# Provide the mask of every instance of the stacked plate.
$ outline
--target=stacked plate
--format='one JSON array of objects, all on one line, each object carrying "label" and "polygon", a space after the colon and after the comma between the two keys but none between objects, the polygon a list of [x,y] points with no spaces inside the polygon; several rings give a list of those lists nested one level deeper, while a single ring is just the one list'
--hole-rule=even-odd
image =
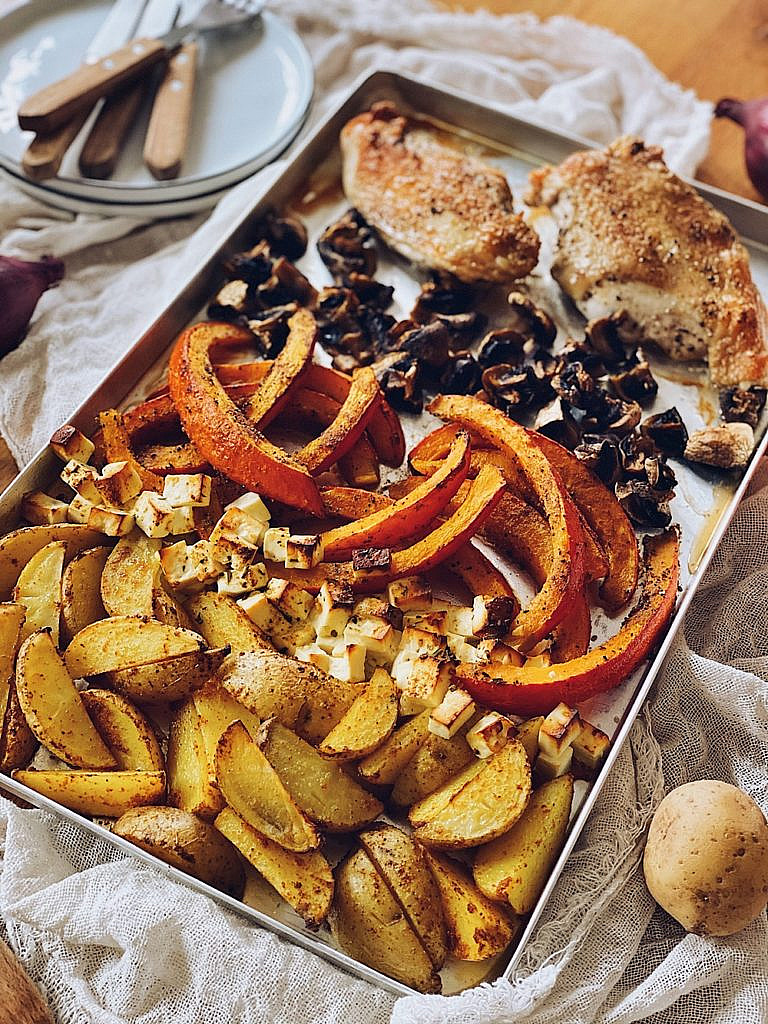
[{"label": "stacked plate", "polygon": [[80,212],[141,217],[173,217],[212,207],[225,190],[243,180],[278,156],[297,134],[308,112],[313,90],[313,69],[308,55],[298,36],[278,18],[267,12],[239,32],[218,32],[200,39],[200,52],[189,145],[180,177],[167,181],[154,180],[142,162],[143,130],[149,111],[142,112],[111,180],[83,179],[76,166],[79,150],[90,121],[68,151],[57,177],[33,183],[21,170],[21,158],[33,134],[19,130],[15,113],[24,98],[72,71],[109,12],[110,3],[97,0],[52,4],[47,0],[31,0],[0,19],[0,165],[0,170],[26,193],[56,207]]}]

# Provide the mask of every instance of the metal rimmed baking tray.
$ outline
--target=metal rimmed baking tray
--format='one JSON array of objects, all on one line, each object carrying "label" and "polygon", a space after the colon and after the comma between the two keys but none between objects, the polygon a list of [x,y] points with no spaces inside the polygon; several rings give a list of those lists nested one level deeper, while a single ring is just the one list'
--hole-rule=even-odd
[{"label": "metal rimmed baking tray", "polygon": [[[200,313],[218,283],[223,259],[252,243],[252,224],[268,208],[292,207],[305,218],[312,238],[346,206],[338,186],[338,133],[345,121],[381,98],[391,99],[403,108],[431,118],[457,135],[464,145],[505,169],[517,198],[530,169],[544,162],[557,162],[588,142],[509,115],[444,88],[433,87],[414,79],[381,71],[368,77],[323,121],[257,203],[198,267],[145,335],[141,337],[70,419],[86,433],[92,430],[98,410],[137,399],[156,378],[177,333]],[[513,977],[520,958],[638,712],[647,695],[704,572],[768,443],[765,414],[757,432],[758,444],[746,470],[737,478],[675,464],[680,483],[672,508],[683,534],[680,598],[676,612],[654,659],[614,692],[583,704],[585,716],[609,733],[614,743],[598,776],[589,786],[580,782],[566,844],[515,948],[481,968],[456,964],[443,974],[446,993],[494,976]],[[328,933],[308,931],[295,914],[267,893],[246,891],[247,906],[170,867],[94,823],[46,799],[13,780],[0,776],[0,788],[73,822],[121,850],[153,864],[169,875],[339,966],[397,994],[409,994],[411,989],[360,963],[334,947]],[[714,417],[716,406],[702,378],[658,359],[652,362],[661,387],[655,411],[676,403],[691,430]],[[700,191],[729,217],[749,248],[755,278],[763,293],[768,293],[768,213],[756,205],[702,186]],[[541,269],[528,283],[532,294],[552,312],[564,334],[578,331],[583,322],[563,300],[547,272],[554,227],[540,211],[530,211],[544,242]],[[0,531],[16,527],[22,493],[49,485],[60,467],[47,447],[25,469],[0,498]],[[378,277],[396,286],[396,313],[406,311],[418,287],[413,270],[397,258],[382,254]],[[300,264],[317,285],[329,280],[312,248]],[[616,622],[596,613],[593,632],[600,638],[616,627]],[[428,429],[427,417],[407,420],[406,431],[412,435]]]}]

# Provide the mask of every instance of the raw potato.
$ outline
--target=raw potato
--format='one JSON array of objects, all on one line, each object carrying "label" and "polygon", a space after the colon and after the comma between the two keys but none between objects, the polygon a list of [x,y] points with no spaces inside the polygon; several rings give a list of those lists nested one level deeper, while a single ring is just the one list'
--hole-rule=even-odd
[{"label": "raw potato", "polygon": [[186,811],[177,808],[161,806],[143,806],[133,808],[120,817],[111,829],[114,833],[178,869],[238,899],[242,898],[245,882],[243,866],[234,848],[217,829]]},{"label": "raw potato", "polygon": [[22,641],[38,630],[45,629],[50,630],[54,644],[58,646],[61,608],[62,576],[66,547],[63,541],[53,541],[38,551],[21,571],[13,593],[14,601],[25,606],[26,615],[22,628]]},{"label": "raw potato", "polygon": [[420,846],[409,836],[399,829],[391,826],[381,826],[360,832],[359,841],[401,907],[408,922],[424,947],[435,969],[439,970],[445,963],[448,952],[446,926],[438,889]]},{"label": "raw potato", "polygon": [[229,653],[229,649],[225,648],[191,652],[166,658],[146,665],[109,672],[93,677],[98,682],[129,698],[145,703],[164,703],[182,700],[201,688],[219,668]]},{"label": "raw potato", "polygon": [[259,736],[259,745],[301,810],[311,819],[330,831],[337,832],[353,831],[373,821],[382,810],[382,804],[351,779],[340,766],[324,758],[309,744],[285,727],[276,718],[263,723]]},{"label": "raw potato", "polygon": [[109,616],[154,616],[153,596],[160,573],[159,551],[162,543],[156,539],[146,537],[137,530],[129,535],[119,539],[106,562],[100,584],[102,601]]},{"label": "raw potato", "polygon": [[760,809],[751,797],[736,787],[714,780],[701,780],[683,785],[669,793],[658,807],[651,824],[644,856],[644,873],[649,890],[656,901],[688,931],[703,935],[726,936],[738,932],[761,914],[768,901],[768,825]]},{"label": "raw potato", "polygon": [[214,821],[215,827],[234,844],[251,864],[292,908],[302,917],[308,927],[317,927],[324,921],[330,910],[334,889],[333,874],[325,857],[317,850],[301,853],[288,851],[253,829],[230,808],[225,808]]},{"label": "raw potato", "polygon": [[138,709],[125,698],[108,690],[91,689],[82,692],[80,696],[91,720],[117,762],[119,768],[123,770],[150,771],[164,771],[165,763],[157,738],[150,724]]},{"label": "raw potato", "polygon": [[277,773],[252,738],[242,722],[236,721],[226,729],[217,746],[215,763],[218,785],[228,805],[249,825],[284,848],[294,852],[304,852],[318,848],[321,838],[317,830],[299,809]]},{"label": "raw potato", "polygon": [[106,772],[74,771],[29,771],[14,771],[13,778],[44,796],[72,810],[85,815],[117,818],[133,807],[162,802],[165,795],[165,774],[161,772],[112,771]]},{"label": "raw potato", "polygon": [[31,635],[23,644],[18,655],[16,670],[16,685],[19,701],[28,725],[37,738],[53,753],[69,764],[92,769],[107,769],[116,767],[117,762],[103,741],[90,719],[72,678],[56,650],[49,632],[41,631]]},{"label": "raw potato", "polygon": [[26,611],[21,605],[3,602],[0,606],[0,771],[7,773],[13,769],[25,766],[31,759],[37,747],[37,740],[28,725],[19,704],[14,675],[16,658],[21,642],[21,631]]},{"label": "raw potato", "polygon": [[197,815],[211,822],[224,806],[224,799],[220,792],[207,758],[197,711],[193,700],[189,698],[174,711],[170,726],[166,760],[168,781],[168,803]]},{"label": "raw potato", "polygon": [[205,650],[205,641],[198,634],[137,616],[115,616],[94,623],[84,629],[71,641],[64,654],[65,662],[71,674],[77,678],[144,665],[176,655]]},{"label": "raw potato", "polygon": [[450,782],[412,808],[409,817],[416,830],[413,836],[428,845],[445,848],[478,846],[509,830],[525,810],[531,791],[531,773],[525,749],[520,742],[512,738],[500,751],[481,763],[481,769],[477,772],[472,764],[459,776],[467,780],[460,786]]},{"label": "raw potato", "polygon": [[430,710],[428,709],[408,720],[394,731],[380,747],[359,763],[358,768],[360,776],[374,785],[393,785],[421,746],[431,734],[428,729]]},{"label": "raw potato", "polygon": [[8,534],[0,540],[0,600],[8,600],[22,569],[41,548],[54,541],[64,541],[66,545],[65,559],[70,559],[81,550],[104,544],[105,538],[103,534],[78,524],[66,524],[25,527]]},{"label": "raw potato", "polygon": [[469,961],[482,961],[503,952],[510,944],[520,929],[520,923],[513,914],[481,893],[463,867],[454,861],[433,851],[425,850],[425,857],[439,890],[447,926],[448,948],[449,954],[457,959]]},{"label": "raw potato", "polygon": [[568,824],[573,794],[573,778],[568,774],[545,783],[532,794],[526,810],[511,830],[477,851],[474,864],[475,883],[488,898],[507,900],[516,913],[523,914],[533,909],[545,885],[563,845]]},{"label": "raw potato", "polygon": [[62,623],[64,638],[67,642],[88,625],[107,616],[101,597],[100,584],[103,570],[111,549],[103,546],[84,550],[73,558],[64,572],[62,580]]},{"label": "raw potato", "polygon": [[273,651],[274,647],[270,640],[252,621],[230,596],[212,591],[205,591],[191,598],[187,603],[187,609],[193,621],[192,628],[196,629],[212,647],[230,646],[232,654],[257,651]]},{"label": "raw potato", "polygon": [[336,870],[336,892],[330,921],[334,937],[347,953],[371,967],[421,992],[438,994],[441,990],[441,980],[423,946],[404,915],[402,909],[367,854],[358,849],[345,859]]},{"label": "raw potato", "polygon": [[356,760],[378,748],[392,732],[396,724],[398,712],[398,692],[393,681],[387,672],[382,669],[376,669],[364,691],[355,700],[340,722],[331,731],[318,748],[322,755],[341,761]]}]

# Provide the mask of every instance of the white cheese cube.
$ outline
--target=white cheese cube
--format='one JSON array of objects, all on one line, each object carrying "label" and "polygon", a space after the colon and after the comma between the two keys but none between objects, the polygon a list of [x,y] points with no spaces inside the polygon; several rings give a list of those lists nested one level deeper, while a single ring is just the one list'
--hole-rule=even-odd
[{"label": "white cheese cube", "polygon": [[407,626],[402,632],[400,647],[400,651],[406,652],[415,656],[423,654],[435,655],[447,649],[447,643],[444,637],[428,630],[423,630],[414,626]]},{"label": "white cheese cube", "polygon": [[256,519],[239,509],[230,508],[225,512],[214,527],[209,538],[214,549],[216,558],[223,563],[230,563],[236,568],[252,561],[264,537],[264,526]]},{"label": "white cheese cube", "polygon": [[324,650],[319,645],[310,643],[296,648],[294,656],[300,661],[311,664],[327,674],[330,674],[331,660],[330,654]]},{"label": "white cheese cube", "polygon": [[26,493],[22,498],[21,514],[31,525],[49,525],[67,522],[69,505],[40,491]]},{"label": "white cheese cube", "polygon": [[466,740],[477,757],[484,759],[499,751],[507,742],[510,732],[514,727],[513,721],[494,710],[485,715],[466,732]]},{"label": "white cheese cube", "polygon": [[93,442],[72,425],[67,424],[57,430],[50,439],[50,445],[59,458],[66,462],[73,460],[83,464],[87,464],[95,449]]},{"label": "white cheese cube", "polygon": [[266,589],[266,594],[269,600],[292,622],[306,621],[314,602],[313,595],[299,587],[295,583],[275,577],[268,582]]},{"label": "white cheese cube", "polygon": [[[105,505],[112,506],[122,506],[138,495],[142,489],[141,479],[137,471],[126,460],[105,465],[101,474],[92,481],[93,486],[100,497],[100,502]],[[88,494],[84,493],[84,497],[88,498]]]},{"label": "white cheese cube", "polygon": [[440,704],[431,711],[428,723],[428,730],[444,739],[450,739],[473,716],[475,709],[475,703],[469,694],[464,690],[451,688],[447,692]]},{"label": "white cheese cube", "polygon": [[286,568],[310,569],[320,563],[323,557],[323,542],[321,536],[317,534],[310,535],[289,535],[286,544],[285,564]]},{"label": "white cheese cube", "polygon": [[290,534],[288,527],[266,528],[262,541],[264,556],[266,560],[285,563],[287,548],[287,544]]},{"label": "white cheese cube", "polygon": [[367,653],[377,664],[390,663],[395,657],[397,653],[401,635],[391,624],[377,617],[361,618],[355,616],[347,624],[344,631],[344,638],[347,643],[361,645],[366,649]]},{"label": "white cheese cube", "polygon": [[351,615],[350,605],[342,603],[329,585],[324,582],[317,595],[310,616],[310,621],[319,637],[337,638],[342,635]]},{"label": "white cheese cube", "polygon": [[187,507],[207,507],[210,503],[212,478],[208,474],[198,473],[196,474],[170,474],[165,477],[164,482],[163,496],[174,508]]},{"label": "white cheese cube", "polygon": [[268,578],[264,564],[260,562],[255,562],[244,565],[226,572],[219,576],[217,580],[217,591],[233,596],[238,596],[266,587]]},{"label": "white cheese cube", "polygon": [[213,557],[211,546],[207,540],[202,540],[192,545],[187,545],[183,540],[161,549],[159,555],[164,574],[172,588],[199,590],[206,584],[216,579],[220,572],[220,566]]},{"label": "white cheese cube", "polygon": [[574,739],[572,745],[574,757],[579,764],[583,765],[591,771],[595,770],[604,758],[610,746],[610,739],[606,734],[588,721],[582,720],[582,729]]},{"label": "white cheese cube", "polygon": [[478,661],[513,665],[518,667],[524,664],[525,658],[514,648],[494,639],[481,640],[477,645]]},{"label": "white cheese cube", "polygon": [[564,775],[569,771],[572,763],[573,755],[573,750],[572,746],[567,746],[559,754],[551,755],[541,752],[535,761],[535,770],[541,778],[548,780]]},{"label": "white cheese cube", "polygon": [[108,536],[116,537],[125,535],[131,532],[135,524],[133,515],[120,509],[105,508],[94,505],[90,510],[87,521],[87,526],[91,529],[97,530]]},{"label": "white cheese cube", "polygon": [[400,690],[400,713],[405,716],[415,715],[427,708],[437,707],[443,700],[453,679],[453,664],[445,659],[422,655],[411,661],[407,674],[402,672],[395,676],[394,664],[392,674]]},{"label": "white cheese cube", "polygon": [[94,482],[98,477],[98,472],[92,467],[71,459],[65,466],[60,475],[61,480],[69,486],[84,498],[94,504],[101,500],[101,496],[94,486]]},{"label": "white cheese cube", "polygon": [[263,592],[257,592],[237,601],[237,603],[255,624],[264,631],[270,634],[274,631],[286,633],[289,625],[290,625],[280,611],[274,607]]},{"label": "white cheese cube", "polygon": [[170,524],[170,533],[177,536],[193,532],[195,530],[194,507],[180,507],[173,509]]},{"label": "white cheese cube", "polygon": [[342,681],[351,682],[365,681],[365,666],[366,650],[362,645],[350,644],[344,644],[334,648],[327,673]]},{"label": "white cheese cube", "polygon": [[70,522],[82,524],[87,524],[91,509],[95,506],[91,503],[76,493],[68,507],[67,517]]},{"label": "white cheese cube", "polygon": [[488,659],[478,652],[478,649],[468,642],[465,636],[449,632],[446,636],[448,647],[451,653],[457,661],[465,663],[482,663]]},{"label": "white cheese cube", "polygon": [[389,584],[387,590],[387,598],[390,604],[404,611],[429,610],[432,600],[432,587],[421,577],[407,577]]},{"label": "white cheese cube", "polygon": [[561,702],[545,719],[541,726],[539,733],[539,747],[541,752],[551,759],[559,757],[566,748],[570,747],[583,728],[578,711]]},{"label": "white cheese cube", "polygon": [[448,631],[447,624],[446,610],[436,610],[431,612],[409,613],[404,616],[404,624],[424,631],[431,632],[438,635],[444,635]]},{"label": "white cheese cube", "polygon": [[270,512],[262,500],[259,494],[252,492],[246,492],[228,505],[225,510],[232,508],[237,508],[265,524],[269,524],[271,517]]},{"label": "white cheese cube", "polygon": [[150,538],[161,538],[170,535],[174,516],[174,509],[157,492],[149,491],[143,491],[137,498],[133,508],[133,512],[137,526]]},{"label": "white cheese cube", "polygon": [[445,625],[444,632],[457,634],[466,637],[473,636],[473,608],[464,606],[457,605],[446,609],[444,613],[444,621]]}]

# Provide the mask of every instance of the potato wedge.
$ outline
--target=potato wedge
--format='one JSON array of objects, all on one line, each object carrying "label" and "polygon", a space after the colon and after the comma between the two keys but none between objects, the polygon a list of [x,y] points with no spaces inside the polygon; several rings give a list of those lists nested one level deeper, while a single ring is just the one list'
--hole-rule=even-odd
[{"label": "potato wedge", "polygon": [[459,787],[452,781],[411,808],[409,817],[415,829],[414,837],[428,845],[445,848],[478,846],[509,830],[521,816],[529,800],[531,789],[531,773],[525,749],[519,741],[511,739],[500,751],[480,763],[481,769],[475,772],[476,765],[470,765],[458,779],[466,779]]},{"label": "potato wedge", "polygon": [[454,776],[476,760],[474,755],[465,738],[466,729],[462,728],[454,736],[447,740],[432,733],[422,742],[397,777],[391,795],[392,802],[400,806],[410,806],[436,790]]},{"label": "potato wedge", "polygon": [[218,743],[216,753],[216,776],[219,787],[227,803],[240,817],[259,832],[288,850],[300,852],[316,849],[320,844],[320,834],[299,808],[278,774],[254,741],[241,721],[236,721],[227,728]]},{"label": "potato wedge", "polygon": [[26,611],[22,605],[10,602],[0,603],[0,721],[8,702],[11,683],[13,683],[16,658],[22,639],[21,633]]},{"label": "potato wedge", "polygon": [[381,746],[395,728],[398,712],[398,692],[392,679],[384,669],[376,669],[364,691],[357,697],[341,720],[326,737],[318,748],[322,755],[340,761],[357,760]]},{"label": "potato wedge", "polygon": [[105,540],[104,534],[78,524],[68,523],[26,527],[19,529],[8,534],[0,540],[0,600],[8,600],[23,568],[40,549],[54,541],[63,541],[66,545],[65,559],[70,559],[81,550],[103,544]]},{"label": "potato wedge", "polygon": [[81,768],[108,769],[116,767],[117,762],[91,721],[71,676],[58,653],[49,632],[41,631],[31,635],[22,645],[17,659],[16,672],[16,685],[19,702],[31,731],[50,751],[66,762]]},{"label": "potato wedge", "polygon": [[106,772],[76,771],[47,771],[18,770],[13,773],[13,778],[40,794],[81,814],[102,817],[119,817],[133,807],[161,802],[165,795],[165,772],[110,771]]},{"label": "potato wedge", "polygon": [[158,581],[153,589],[152,598],[153,616],[162,623],[195,632],[194,622],[181,603],[165,589],[161,581]]},{"label": "potato wedge", "polygon": [[238,899],[242,897],[245,884],[245,876],[242,863],[231,843],[225,839],[220,830],[179,808],[160,806],[141,806],[129,810],[116,821],[112,829],[114,833],[182,871]]},{"label": "potato wedge", "polygon": [[174,711],[170,724],[166,764],[168,783],[168,804],[197,815],[211,822],[224,806],[224,800],[209,766],[202,736],[198,714],[192,699],[188,698]]},{"label": "potato wedge", "polygon": [[430,734],[428,727],[430,710],[428,709],[418,715],[407,720],[393,732],[383,744],[362,760],[358,766],[358,772],[364,780],[375,785],[393,785],[422,744],[426,742]]},{"label": "potato wedge", "polygon": [[433,851],[424,850],[425,858],[438,887],[447,925],[448,951],[456,959],[468,961],[481,961],[501,953],[508,947],[520,930],[520,922],[512,912],[489,899],[478,889],[464,868],[454,861]]},{"label": "potato wedge", "polygon": [[58,647],[61,606],[62,576],[66,547],[64,541],[53,541],[34,554],[21,572],[13,592],[14,601],[24,606],[26,615],[22,628],[22,641],[38,630],[45,629],[50,630],[54,644]]},{"label": "potato wedge", "polygon": [[27,722],[18,699],[15,682],[11,680],[4,713],[0,727],[0,772],[8,773],[17,768],[26,767],[32,759],[38,747],[38,742]]},{"label": "potato wedge", "polygon": [[336,890],[330,920],[332,932],[338,943],[347,953],[371,967],[421,992],[440,993],[441,981],[426,951],[404,915],[401,907],[365,851],[357,850],[347,857],[336,870]]},{"label": "potato wedge", "polygon": [[532,909],[545,885],[551,869],[563,846],[568,824],[573,794],[573,779],[571,775],[563,775],[544,784],[532,794],[526,810],[511,830],[477,851],[473,873],[478,888],[489,898],[506,900],[517,913],[524,914]]},{"label": "potato wedge", "polygon": [[259,718],[233,698],[224,690],[210,680],[202,689],[195,692],[193,698],[198,717],[205,750],[211,772],[215,775],[215,761],[218,742],[225,731],[235,721],[241,721],[252,736],[256,736],[261,723]]},{"label": "potato wedge", "polygon": [[274,647],[270,640],[253,622],[231,597],[212,591],[206,591],[192,597],[186,605],[195,629],[214,647],[229,646],[233,654],[238,654],[248,651],[272,651]]},{"label": "potato wedge", "polygon": [[307,817],[333,832],[353,831],[373,821],[382,810],[382,804],[350,778],[340,766],[322,757],[313,747],[273,718],[262,724],[258,742],[266,757],[301,810]]},{"label": "potato wedge", "polygon": [[205,641],[198,634],[137,616],[114,616],[91,624],[79,633],[69,644],[64,654],[64,659],[68,669],[75,678],[84,677],[153,663],[175,655],[203,651],[206,647]]},{"label": "potato wedge", "polygon": [[100,588],[103,569],[112,549],[106,546],[101,546],[84,550],[76,555],[67,566],[62,577],[62,629],[64,639],[68,642],[81,630],[92,623],[106,617],[106,611],[102,601]]},{"label": "potato wedge", "polygon": [[544,721],[544,716],[538,716],[525,721],[519,726],[515,735],[519,742],[524,746],[530,764],[532,767],[539,753],[538,741],[538,737],[541,726]]},{"label": "potato wedge", "polygon": [[217,671],[229,653],[228,647],[176,655],[141,666],[104,673],[93,677],[95,681],[131,699],[150,704],[172,702],[184,699],[202,687]]},{"label": "potato wedge", "polygon": [[118,541],[107,559],[101,579],[101,594],[105,609],[112,616],[138,616],[153,617],[166,624],[189,629],[193,628],[187,614],[174,598],[162,588],[159,555],[161,541],[155,538],[150,538],[136,530]]},{"label": "potato wedge", "polygon": [[334,889],[333,874],[326,858],[317,850],[300,853],[287,850],[250,826],[230,808],[225,808],[216,818],[214,825],[242,854],[249,862],[310,927],[317,927],[325,920],[330,910]]},{"label": "potato wedge", "polygon": [[438,889],[423,854],[423,849],[406,833],[392,826],[383,826],[365,830],[358,835],[360,843],[402,908],[406,918],[425,949],[435,969],[439,970],[445,963],[448,952],[446,926]]},{"label": "potato wedge", "polygon": [[83,691],[80,695],[88,715],[112,754],[121,770],[152,771],[164,771],[165,763],[157,738],[151,726],[142,713],[127,699],[108,690],[91,689]]}]

